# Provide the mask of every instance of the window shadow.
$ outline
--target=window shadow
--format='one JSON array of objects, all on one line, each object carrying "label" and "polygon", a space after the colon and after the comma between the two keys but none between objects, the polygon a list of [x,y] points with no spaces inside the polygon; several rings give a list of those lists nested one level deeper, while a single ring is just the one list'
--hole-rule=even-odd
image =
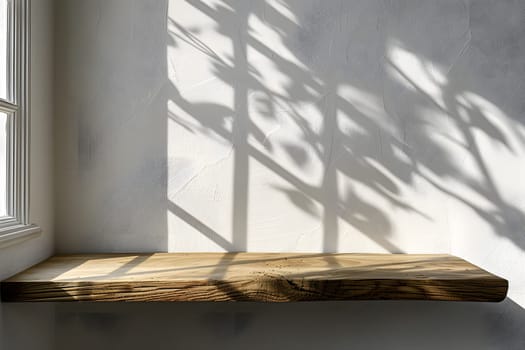
[{"label": "window shadow", "polygon": [[[452,199],[470,208],[497,233],[504,235],[521,249],[525,249],[525,237],[515,226],[525,222],[523,211],[501,195],[480,148],[479,134],[513,153],[517,135],[495,119],[486,106],[491,105],[505,118],[521,125],[521,121],[509,118],[486,97],[472,92],[453,76],[457,62],[469,48],[470,34],[448,44],[454,57],[440,57],[424,42],[433,38],[409,36],[405,39],[387,19],[376,26],[377,34],[371,34],[358,26],[360,16],[379,17],[396,8],[383,8],[381,4],[331,4],[292,2],[259,3],[228,1],[207,2],[192,0],[184,4],[170,3],[173,8],[168,17],[169,60],[173,66],[168,90],[170,122],[177,126],[174,137],[192,134],[185,142],[209,139],[229,147],[223,157],[197,169],[182,186],[185,191],[204,171],[215,172],[209,164],[228,162],[232,165],[231,223],[214,225],[221,228],[230,227],[231,232],[217,232],[185,207],[185,199],[178,199],[181,191],[168,189],[171,213],[194,230],[202,232],[223,250],[247,251],[250,215],[252,188],[258,185],[256,177],[262,166],[280,183],[270,184],[268,191],[281,192],[291,205],[318,221],[322,237],[321,251],[334,252],[340,250],[341,229],[360,233],[388,252],[397,253],[405,251],[393,239],[396,213],[431,223],[444,218],[440,212],[414,206],[408,196],[410,189],[433,191],[433,198]],[[187,73],[178,73],[182,69],[191,69],[184,59],[203,56],[210,78],[190,86]],[[220,45],[206,39],[213,34],[231,45],[231,50],[218,52]],[[288,141],[272,135],[285,128],[290,134]],[[312,180],[308,167],[316,164],[321,173]],[[261,34],[274,35],[275,46],[269,46]],[[222,102],[209,95],[214,90],[230,100]],[[465,161],[471,166],[477,174],[473,179],[465,169]],[[183,20],[188,14],[195,17],[195,24]],[[184,144],[187,160],[193,156],[188,146]],[[433,55],[443,60],[435,64],[429,57]],[[224,181],[212,180],[217,186],[226,186]],[[274,72],[263,71],[260,67],[270,67]],[[187,55],[178,62],[178,53]],[[179,162],[172,165],[176,174]],[[471,199],[470,192],[481,198]],[[218,238],[226,234],[230,240]],[[216,84],[211,90],[204,86]],[[365,48],[367,42],[374,48]]]}]

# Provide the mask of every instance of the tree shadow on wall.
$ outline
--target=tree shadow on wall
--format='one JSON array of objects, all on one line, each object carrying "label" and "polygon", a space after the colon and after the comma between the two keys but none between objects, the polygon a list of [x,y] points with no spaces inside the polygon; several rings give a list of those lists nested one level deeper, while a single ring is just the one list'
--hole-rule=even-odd
[{"label": "tree shadow on wall", "polygon": [[[432,27],[424,35],[404,32],[404,28],[388,16],[388,12],[402,13],[403,9],[377,2],[326,3],[317,1],[263,2],[224,0],[211,4],[198,0],[191,0],[180,7],[186,15],[205,18],[189,26],[182,16],[168,16],[169,48],[189,50],[207,59],[211,79],[194,85],[204,85],[215,81],[231,89],[231,101],[223,102],[208,97],[205,92],[196,98],[184,82],[177,79],[177,69],[190,68],[191,62],[177,65],[166,93],[170,104],[169,118],[182,132],[231,144],[233,161],[233,206],[231,210],[231,242],[184,206],[184,201],[177,201],[178,192],[170,198],[170,212],[227,251],[245,251],[247,247],[250,178],[254,164],[263,167],[281,180],[269,188],[280,193],[294,206],[321,222],[324,252],[338,251],[342,224],[364,235],[389,252],[403,252],[392,240],[395,213],[408,213],[415,219],[432,222],[441,214],[416,207],[408,198],[409,189],[430,188],[448,202],[452,200],[469,208],[495,232],[506,237],[521,249],[525,249],[525,238],[521,229],[525,223],[524,212],[501,195],[480,144],[488,142],[513,154],[523,141],[520,121],[507,116],[486,97],[467,88],[473,81],[462,76],[471,43],[469,26],[450,32],[458,38],[436,43]],[[210,29],[232,46],[228,53],[220,52],[208,36]],[[281,127],[298,132],[289,140],[273,136]],[[307,172],[315,164],[323,171],[313,179]],[[448,49],[448,54],[437,50],[440,46]],[[281,159],[289,159],[291,163],[282,164]],[[261,33],[273,36],[269,41]],[[439,58],[437,64],[428,57]]]}]

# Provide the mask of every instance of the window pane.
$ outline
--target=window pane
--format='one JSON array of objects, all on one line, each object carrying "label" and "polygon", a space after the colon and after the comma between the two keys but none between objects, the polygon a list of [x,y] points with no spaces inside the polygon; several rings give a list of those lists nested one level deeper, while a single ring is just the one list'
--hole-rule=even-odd
[{"label": "window pane", "polygon": [[7,172],[8,152],[7,148],[8,142],[8,114],[0,112],[0,217],[8,216],[7,207]]},{"label": "window pane", "polygon": [[0,99],[9,99],[9,80],[10,52],[9,48],[10,44],[11,30],[10,5],[11,1],[7,0],[0,0]]}]

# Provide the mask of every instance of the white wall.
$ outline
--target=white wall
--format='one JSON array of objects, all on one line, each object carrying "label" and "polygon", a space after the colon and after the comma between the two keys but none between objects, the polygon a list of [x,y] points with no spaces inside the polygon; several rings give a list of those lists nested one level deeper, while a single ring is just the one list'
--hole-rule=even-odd
[{"label": "white wall", "polygon": [[[499,183],[491,184],[487,171],[515,164],[523,157],[519,68],[521,61],[512,23],[497,30],[504,34],[486,35],[494,31],[483,17],[492,4],[479,2],[470,5],[456,0],[437,5],[433,0],[419,3],[372,1],[329,4],[316,1],[277,3],[252,2],[234,3],[189,1],[126,2],[59,2],[59,50],[57,166],[59,219],[57,230],[59,251],[113,251],[157,250],[182,251],[244,250],[255,251],[338,251],[447,252],[451,250],[451,221],[457,204],[480,201],[478,212],[467,222],[488,222],[493,209],[501,212],[506,204],[519,205],[519,190],[513,198],[496,200]],[[509,3],[504,13],[514,12]]]},{"label": "white wall", "polygon": [[[32,1],[31,24],[32,28],[31,45],[31,134],[30,165],[31,174],[30,187],[30,221],[42,227],[42,233],[37,237],[5,247],[0,249],[0,281],[50,256],[54,249],[54,224],[53,215],[54,211],[53,194],[53,126],[54,122],[53,95],[53,0]],[[49,330],[52,325],[48,320],[51,314],[47,313],[38,313],[39,308],[33,308],[31,313],[25,315],[5,304],[0,303],[0,349],[29,349],[37,347],[46,350],[51,334]],[[14,335],[23,335],[19,337],[15,347]]]},{"label": "white wall", "polygon": [[[61,348],[200,348],[211,344],[216,348],[300,348],[517,349],[525,348],[525,270],[525,188],[521,181],[525,161],[524,96],[525,40],[525,10],[520,0],[502,2],[449,0],[443,1],[221,1],[57,0],[56,123],[57,247],[59,251],[198,251],[203,250],[453,252],[511,280],[509,298],[500,304],[403,302],[314,303],[282,305],[242,304],[136,304],[132,305],[46,304],[38,306],[47,326],[38,345]],[[4,319],[30,320],[32,308],[11,304],[4,307]],[[26,340],[21,333],[11,337],[14,349]]]},{"label": "white wall", "polygon": [[[58,93],[61,97],[57,121],[58,237],[59,251],[118,251],[151,250],[188,251],[240,250],[261,251],[339,251],[446,252],[451,249],[446,204],[449,195],[439,188],[462,181],[461,159],[469,155],[460,145],[464,140],[458,124],[445,115],[459,87],[445,77],[461,56],[469,37],[467,11],[461,1],[441,8],[428,3],[406,10],[379,1],[347,2],[337,6],[316,1],[281,4],[275,2],[211,3],[173,1],[141,2],[85,2],[63,1],[59,7]],[[416,18],[419,36],[407,31],[403,18]],[[435,51],[429,42],[438,43],[440,49]],[[453,133],[452,140],[439,136]]]},{"label": "white wall", "polygon": [[60,251],[141,251],[166,250],[167,235],[166,228],[166,144],[167,100],[157,91],[166,81],[166,1],[132,1],[57,1],[57,50],[56,118],[57,194],[57,244]]}]

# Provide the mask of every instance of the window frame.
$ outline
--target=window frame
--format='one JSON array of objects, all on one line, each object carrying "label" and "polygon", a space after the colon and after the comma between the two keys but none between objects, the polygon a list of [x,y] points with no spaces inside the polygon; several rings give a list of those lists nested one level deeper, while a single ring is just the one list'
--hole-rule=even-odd
[{"label": "window frame", "polygon": [[0,111],[8,114],[7,129],[7,163],[6,206],[8,215],[0,218],[0,247],[14,243],[32,237],[40,232],[40,227],[29,224],[29,160],[30,138],[30,39],[30,0],[10,0],[10,12],[7,19],[13,23],[8,26],[11,31],[8,36],[8,69],[7,76],[8,82],[6,99],[0,99]]}]

